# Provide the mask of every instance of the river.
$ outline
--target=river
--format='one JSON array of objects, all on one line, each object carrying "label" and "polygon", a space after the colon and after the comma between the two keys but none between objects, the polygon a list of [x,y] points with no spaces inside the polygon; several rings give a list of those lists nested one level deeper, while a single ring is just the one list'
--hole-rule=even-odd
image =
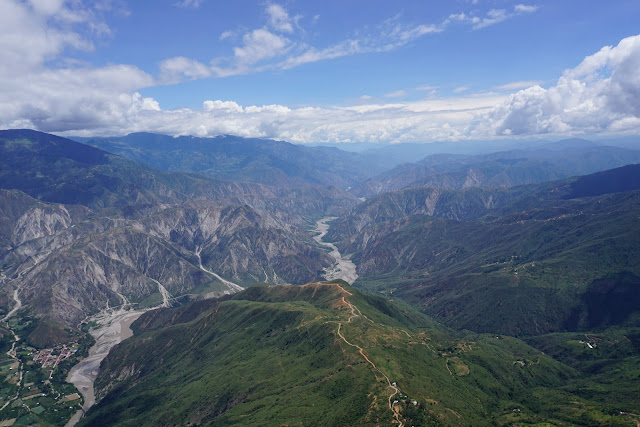
[{"label": "river", "polygon": [[321,245],[331,249],[330,256],[335,260],[335,264],[330,268],[325,270],[324,278],[327,280],[335,280],[340,279],[345,281],[350,284],[354,283],[358,277],[356,270],[356,265],[347,257],[343,257],[336,246],[331,243],[322,241],[329,229],[329,222],[337,218],[335,217],[326,217],[317,221],[315,232],[318,233],[314,238],[315,241]]},{"label": "river", "polygon": [[133,335],[130,325],[145,312],[144,310],[134,311],[123,309],[115,311],[111,310],[103,312],[90,319],[98,322],[98,327],[89,331],[97,341],[89,350],[89,356],[74,366],[68,374],[67,381],[73,383],[82,394],[84,398],[83,408],[77,412],[66,425],[66,427],[74,426],[82,417],[84,413],[95,403],[94,388],[94,383],[99,371],[100,364],[114,346]]}]

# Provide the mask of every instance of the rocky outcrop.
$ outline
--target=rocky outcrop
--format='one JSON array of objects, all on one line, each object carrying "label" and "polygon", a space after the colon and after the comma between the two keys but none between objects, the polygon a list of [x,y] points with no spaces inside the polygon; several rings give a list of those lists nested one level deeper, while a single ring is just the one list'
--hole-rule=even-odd
[{"label": "rocky outcrop", "polygon": [[[230,292],[228,284],[204,270],[215,272],[226,280],[246,285],[257,282],[278,283],[303,283],[318,278],[322,269],[332,264],[330,257],[313,243],[309,235],[300,229],[270,215],[247,206],[172,207],[147,217],[134,220],[98,216],[86,209],[44,204],[34,200],[34,206],[14,220],[14,232],[8,239],[12,245],[2,258],[7,274],[14,279],[12,289],[19,287],[23,304],[40,317],[46,317],[69,326],[74,326],[89,314],[105,308],[126,304],[150,304],[159,299],[159,283],[174,297],[202,293],[221,295]],[[200,268],[196,250],[201,258],[204,269]]]},{"label": "rocky outcrop", "polygon": [[24,307],[39,317],[73,327],[88,315],[105,308],[125,304],[152,305],[185,295],[219,296],[256,282],[299,284],[318,279],[323,269],[333,264],[325,250],[317,246],[307,231],[311,217],[344,211],[357,203],[357,198],[330,185],[280,189],[259,184],[217,180],[202,175],[163,172],[67,139],[28,130],[0,131],[0,171],[0,219],[0,273],[5,285],[0,290],[0,300],[7,311],[13,306],[13,294],[16,289]]},{"label": "rocky outcrop", "polygon": [[513,199],[517,193],[500,189],[471,188],[459,191],[436,188],[416,188],[382,194],[366,201],[356,207],[348,214],[334,221],[327,237],[332,241],[339,242],[343,248],[353,242],[354,236],[370,226],[414,215],[424,215],[464,221],[476,219],[485,214],[488,210],[505,204]]}]

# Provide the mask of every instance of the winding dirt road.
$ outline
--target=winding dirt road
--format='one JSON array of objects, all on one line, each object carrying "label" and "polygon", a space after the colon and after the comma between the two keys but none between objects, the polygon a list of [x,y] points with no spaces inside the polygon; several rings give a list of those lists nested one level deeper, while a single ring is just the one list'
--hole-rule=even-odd
[{"label": "winding dirt road", "polygon": [[[400,392],[400,389],[392,383],[387,375],[378,368],[373,361],[371,361],[364,351],[359,345],[349,342],[344,336],[341,331],[342,326],[342,322],[338,322],[337,335],[348,345],[357,348],[362,357],[385,379],[388,385],[393,391],[388,398],[388,405],[400,427],[404,426],[400,413],[392,402],[393,397]],[[352,313],[347,322],[350,323],[354,318],[359,317],[369,321],[373,322],[361,313],[359,309],[353,305],[343,297],[342,298],[343,302],[349,307]],[[343,291],[349,295],[352,295],[350,293],[340,286]]]}]

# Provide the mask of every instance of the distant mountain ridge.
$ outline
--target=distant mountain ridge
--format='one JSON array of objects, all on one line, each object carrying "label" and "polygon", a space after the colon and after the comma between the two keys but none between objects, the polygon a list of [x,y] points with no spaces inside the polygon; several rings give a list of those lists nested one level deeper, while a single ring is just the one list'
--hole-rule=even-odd
[{"label": "distant mountain ridge", "polygon": [[606,146],[579,139],[573,139],[544,144],[536,149],[521,149],[477,155],[439,154],[428,156],[419,162],[400,165],[352,188],[351,193],[359,197],[371,197],[377,194],[408,188],[429,187],[448,189],[461,189],[473,187],[510,187],[518,185],[539,183],[591,173],[640,162],[640,144],[637,150]]},{"label": "distant mountain ridge", "polygon": [[145,133],[135,133],[123,137],[103,138],[76,138],[80,141],[108,152],[115,154],[168,171],[194,172],[221,179],[260,183],[281,186],[320,185],[333,185],[343,188],[350,187],[361,181],[374,175],[376,170],[382,169],[382,164],[376,156],[343,151],[336,148],[295,145],[288,142],[236,137],[228,135],[211,138],[202,138],[190,136],[174,137],[164,135]]}]

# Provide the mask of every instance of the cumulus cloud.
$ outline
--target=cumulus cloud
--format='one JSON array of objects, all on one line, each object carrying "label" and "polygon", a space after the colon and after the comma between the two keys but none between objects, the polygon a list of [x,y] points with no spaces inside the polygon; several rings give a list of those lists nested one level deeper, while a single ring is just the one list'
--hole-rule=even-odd
[{"label": "cumulus cloud", "polygon": [[131,105],[121,106],[125,113],[118,117],[112,117],[112,122],[104,121],[100,128],[88,129],[82,132],[74,131],[66,132],[75,135],[116,135],[140,131],[151,131],[175,135],[217,136],[221,134],[280,139],[295,142],[397,142],[401,141],[416,142],[464,138],[468,124],[478,112],[487,111],[505,97],[469,97],[438,99],[409,103],[371,103],[376,100],[368,95],[360,99],[363,104],[349,107],[312,107],[292,108],[281,105],[241,105],[233,101],[213,100],[204,101],[201,109],[189,109],[163,110],[151,100],[138,97],[129,101]]},{"label": "cumulus cloud", "polygon": [[0,114],[2,127],[28,127],[48,131],[64,131],[74,129],[93,129],[120,122],[127,116],[134,116],[143,111],[158,111],[160,106],[154,100],[142,97],[137,91],[154,83],[153,78],[136,67],[127,65],[115,65],[98,68],[79,66],[72,61],[66,61],[64,68],[50,68],[49,61],[57,59],[69,52],[93,49],[92,38],[109,33],[108,29],[100,14],[110,10],[108,2],[94,2],[91,9],[80,2],[67,2],[60,0],[31,0],[27,2],[14,0],[2,0],[0,5]]},{"label": "cumulus cloud", "polygon": [[234,48],[234,55],[238,62],[243,65],[248,64],[252,64],[281,55],[285,51],[289,41],[284,37],[275,34],[265,29],[256,29],[244,35],[243,39],[244,45]]},{"label": "cumulus cloud", "polygon": [[[244,106],[229,100],[208,100],[203,103],[202,109],[158,110],[152,100],[128,99],[117,127],[108,125],[93,133],[109,134],[148,130],[176,135],[191,134],[205,136],[224,134],[281,139],[297,142],[426,142],[436,140],[480,139],[504,136],[562,135],[589,134],[637,131],[640,121],[640,78],[637,72],[640,66],[640,35],[622,40],[616,47],[606,47],[586,58],[574,68],[565,71],[555,84],[548,88],[535,84],[509,95],[498,93],[458,95],[454,97],[429,99],[421,101],[385,103],[364,95],[355,105],[348,107],[316,107],[290,108],[282,105]],[[512,82],[513,87],[537,82]]]},{"label": "cumulus cloud", "polygon": [[223,101],[219,100],[211,101],[213,100],[208,100],[203,103],[203,110],[208,112],[216,110],[221,110],[229,112],[235,112],[237,113],[245,111],[240,105],[232,101]]},{"label": "cumulus cloud", "polygon": [[623,39],[616,47],[606,46],[593,55],[586,57],[577,67],[565,71],[556,84],[547,89],[536,85],[511,95],[502,103],[476,120],[474,132],[478,134],[515,135],[616,132],[634,130],[637,126],[640,115],[640,75],[637,70],[640,69],[640,35]]},{"label": "cumulus cloud", "polygon": [[[64,51],[69,48],[88,51],[94,48],[93,43],[83,33],[94,28],[103,28],[102,32],[106,32],[104,23],[99,20],[89,9],[82,8],[70,9],[61,1],[33,0],[29,2],[24,2],[13,0],[5,0],[0,3],[0,67],[21,72],[40,65],[43,61],[53,59]],[[85,24],[83,29],[78,24]]]}]

